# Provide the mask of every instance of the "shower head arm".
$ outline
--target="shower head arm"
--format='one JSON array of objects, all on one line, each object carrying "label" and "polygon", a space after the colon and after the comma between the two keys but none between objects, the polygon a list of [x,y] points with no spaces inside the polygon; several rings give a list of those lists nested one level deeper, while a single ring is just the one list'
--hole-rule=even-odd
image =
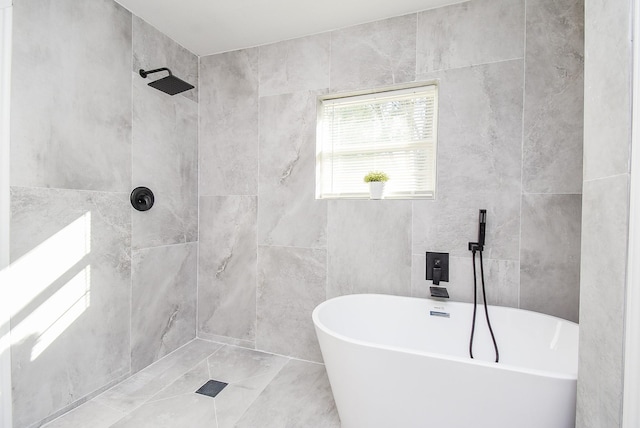
[{"label": "shower head arm", "polygon": [[170,69],[165,67],[164,68],[160,68],[146,71],[142,69],[139,70],[139,73],[141,77],[146,78],[148,74],[150,74],[162,71],[167,71],[171,77],[172,75],[172,73]]}]

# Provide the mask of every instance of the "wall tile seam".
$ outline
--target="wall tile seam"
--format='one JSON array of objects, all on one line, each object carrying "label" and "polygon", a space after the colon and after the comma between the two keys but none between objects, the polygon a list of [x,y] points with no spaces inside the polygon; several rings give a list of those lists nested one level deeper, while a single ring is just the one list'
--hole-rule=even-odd
[{"label": "wall tile seam", "polygon": [[198,99],[196,129],[196,140],[197,163],[196,161],[197,174],[196,187],[197,185],[196,198],[196,217],[197,231],[196,235],[197,239],[196,256],[196,294],[194,328],[194,334],[195,338],[198,338],[199,328],[200,278],[200,237],[201,225],[200,221],[201,217],[200,213],[201,207],[200,193],[201,183],[200,145],[201,127],[201,90],[200,92],[202,78],[201,77],[201,57],[197,55],[197,64],[198,76],[197,80],[198,86]]},{"label": "wall tile seam", "polygon": [[191,244],[199,242],[197,239],[196,240],[192,240],[170,243],[164,243],[156,245],[147,245],[139,247],[137,246],[131,245],[131,249],[136,251],[141,250],[154,248],[171,247],[169,246],[182,245]]},{"label": "wall tile seam", "polygon": [[[276,353],[269,351],[256,348],[255,349],[251,348],[247,348],[242,346],[222,343],[210,340],[204,339],[200,339],[212,343],[223,345],[222,347],[227,346],[244,349],[250,350],[267,354],[269,355],[281,357],[290,360],[308,363],[324,366],[325,364],[320,362],[309,360],[304,359],[292,356]],[[217,351],[210,355],[212,355],[219,351]]]},{"label": "wall tile seam", "polygon": [[110,194],[115,195],[130,195],[130,191],[116,191],[100,190],[82,189],[78,189],[62,187],[35,186],[10,185],[10,189],[27,189],[48,190],[71,191],[79,192],[94,193]]},{"label": "wall tile seam", "polygon": [[259,271],[260,263],[260,221],[259,223],[261,203],[259,203],[261,168],[261,132],[262,128],[261,123],[262,101],[260,96],[261,82],[261,74],[262,72],[260,59],[261,49],[256,47],[257,53],[257,78],[256,91],[255,95],[257,99],[257,142],[256,146],[257,162],[256,195],[255,194],[256,203],[255,232],[256,255],[254,267],[255,271],[254,286],[255,291],[254,304],[255,314],[253,327],[254,327],[253,341],[254,349],[258,349],[259,331],[258,324],[260,304],[259,303],[259,297],[260,275]]},{"label": "wall tile seam", "polygon": [[295,249],[306,250],[323,251],[327,252],[328,248],[329,247],[314,247],[298,246],[276,245],[266,244],[262,244],[258,243],[258,248],[278,248]]},{"label": "wall tile seam", "polygon": [[511,62],[522,61],[526,60],[524,56],[516,57],[494,61],[475,63],[462,66],[458,67],[446,68],[417,73],[415,82],[418,82],[424,79],[423,77],[434,73],[440,73],[452,71],[462,70],[470,68],[478,67]]},{"label": "wall tile seam", "polygon": [[[332,50],[331,48],[333,44],[332,39],[335,32],[363,25],[371,24],[389,19],[397,18],[414,14],[418,15],[416,22],[416,38],[417,34],[419,16],[423,11],[418,11],[420,12],[401,15],[394,17],[376,20],[369,22],[332,30],[311,34],[305,36],[286,39],[268,43],[224,51],[203,55],[199,55],[198,58],[201,59],[213,56],[237,52],[245,50],[256,49],[280,43],[298,40],[309,37],[322,35],[328,33],[331,35],[331,41],[329,49],[329,55],[331,59]],[[416,76],[439,72],[462,69],[470,67],[493,64],[524,59],[524,55],[495,61],[475,63],[459,67],[445,68],[418,73],[416,61]],[[276,95],[282,95],[280,94],[272,94],[261,96],[260,97]],[[418,50],[417,43],[416,44],[416,60]]]},{"label": "wall tile seam", "polygon": [[628,172],[623,172],[625,173],[621,173],[607,176],[603,177],[593,178],[585,180],[583,180],[583,184],[593,183],[595,182],[614,179],[622,177],[627,177],[627,179],[629,179],[631,174]]},{"label": "wall tile seam", "polygon": [[168,244],[164,244],[156,246],[148,246],[136,248],[131,248],[132,253],[145,251],[149,250],[167,248],[181,246],[186,246],[196,244],[199,242],[197,241],[187,241],[189,242],[176,243]]},{"label": "wall tile seam", "polygon": [[[522,261],[519,259],[514,259],[492,258],[488,258],[483,256],[483,261],[488,262],[504,262],[515,263],[519,263]],[[469,254],[464,256],[460,255],[449,255],[450,259],[454,258],[455,259],[460,259],[471,260],[472,256],[469,251]],[[425,254],[427,251],[420,253],[412,253],[411,255],[412,257],[417,256],[425,257]]]},{"label": "wall tile seam", "polygon": [[[134,286],[133,277],[133,224],[133,210],[129,209],[129,255],[130,259],[129,268],[129,350],[128,354],[129,358],[129,376],[133,375],[133,351],[134,347],[133,340],[133,290]],[[130,151],[129,155],[130,179],[130,187],[133,187],[134,173],[134,152],[133,148],[134,138],[134,122],[135,84],[133,74],[131,74],[130,83],[130,128],[129,139]],[[131,16],[131,52],[129,69],[133,72],[134,56],[134,24],[133,13],[130,12]]]},{"label": "wall tile seam", "polygon": [[216,198],[235,197],[256,197],[256,198],[260,195],[256,194],[200,194],[198,197],[199,199],[204,197],[209,198]]},{"label": "wall tile seam", "polygon": [[[222,335],[218,334],[213,334],[205,333],[199,330],[198,329],[198,334],[203,336],[196,337],[196,339],[220,344],[240,347],[246,349],[250,349],[255,350],[255,341],[245,339],[241,339],[229,336]],[[212,337],[217,337],[231,340],[239,342],[237,343],[243,342],[247,342],[247,344],[252,346],[243,346],[240,344],[232,344],[224,342],[219,341],[211,338]]]},{"label": "wall tile seam", "polygon": [[584,193],[580,192],[529,192],[522,192],[521,196],[536,195],[560,195],[558,196],[567,195],[565,196],[580,195],[580,196]]},{"label": "wall tile seam", "polygon": [[[332,240],[329,231],[329,225],[332,224],[330,220],[331,214],[330,203],[326,202],[326,209],[325,234],[326,257],[325,260],[325,270],[324,293],[324,300],[326,302],[329,291],[330,283],[329,254],[329,250]],[[329,36],[329,85],[331,88],[331,78],[333,38],[334,37],[332,32]],[[317,196],[318,188],[317,158],[314,167],[315,177],[314,192]],[[317,111],[316,113],[316,153],[317,151]]]},{"label": "wall tile seam", "polygon": [[318,88],[308,88],[296,89],[288,91],[278,92],[265,95],[259,95],[258,97],[260,100],[265,98],[278,97],[285,95],[291,95],[309,93],[316,93],[317,96],[321,96],[327,94],[332,94],[330,87],[322,87]]},{"label": "wall tile seam", "polygon": [[527,55],[527,30],[528,26],[527,5],[528,0],[524,0],[523,42],[522,77],[522,103],[521,126],[521,143],[520,198],[520,204],[518,216],[519,223],[518,244],[518,256],[519,272],[517,298],[517,308],[522,308],[522,278],[521,274],[522,266],[522,235],[523,223],[522,218],[525,174],[525,126],[526,104],[527,68],[526,53]]},{"label": "wall tile seam", "polygon": [[418,12],[416,17],[415,28],[415,49],[414,56],[415,60],[414,71],[414,77],[413,81],[417,81],[418,79],[418,42],[420,23],[420,15],[422,15]]}]

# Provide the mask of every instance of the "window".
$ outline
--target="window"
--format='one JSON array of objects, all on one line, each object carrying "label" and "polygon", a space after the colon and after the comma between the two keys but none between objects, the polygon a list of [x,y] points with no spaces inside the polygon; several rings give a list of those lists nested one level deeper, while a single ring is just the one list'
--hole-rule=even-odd
[{"label": "window", "polygon": [[433,199],[435,195],[436,169],[437,113],[437,86],[433,84],[426,86],[358,95],[321,98],[318,110],[318,126],[316,168],[317,173],[316,198],[363,198],[369,195],[368,186],[362,179],[370,170],[384,171],[390,178],[385,187],[385,198],[410,199]]}]

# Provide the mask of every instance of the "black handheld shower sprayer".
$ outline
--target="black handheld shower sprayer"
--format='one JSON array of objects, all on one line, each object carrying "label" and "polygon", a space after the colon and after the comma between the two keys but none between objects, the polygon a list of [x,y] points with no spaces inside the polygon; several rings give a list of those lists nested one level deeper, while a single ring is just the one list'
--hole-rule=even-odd
[{"label": "black handheld shower sprayer", "polygon": [[473,315],[471,333],[469,345],[469,353],[471,358],[473,359],[473,344],[475,329],[477,302],[477,285],[476,264],[475,257],[477,252],[479,255],[483,300],[487,325],[491,335],[495,351],[495,362],[499,362],[499,353],[496,340],[492,328],[489,317],[486,297],[482,254],[484,249],[486,228],[486,221],[487,217],[486,213],[486,209],[479,209],[478,242],[469,242],[468,247],[469,251],[472,251],[473,257],[472,256],[474,280],[474,294]]},{"label": "black handheld shower sprayer", "polygon": [[487,216],[486,209],[479,209],[479,221],[478,234],[478,238],[477,242],[468,242],[468,249],[473,252],[480,251],[480,252],[484,250],[485,239],[486,221]]}]

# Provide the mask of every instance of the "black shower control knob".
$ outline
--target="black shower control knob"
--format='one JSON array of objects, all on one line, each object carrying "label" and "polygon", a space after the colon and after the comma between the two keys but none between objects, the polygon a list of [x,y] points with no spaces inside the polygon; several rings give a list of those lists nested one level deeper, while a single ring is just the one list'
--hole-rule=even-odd
[{"label": "black shower control knob", "polygon": [[130,196],[130,200],[133,208],[139,211],[146,211],[150,209],[154,204],[154,196],[153,192],[149,189],[145,187],[136,187],[132,192]]}]

